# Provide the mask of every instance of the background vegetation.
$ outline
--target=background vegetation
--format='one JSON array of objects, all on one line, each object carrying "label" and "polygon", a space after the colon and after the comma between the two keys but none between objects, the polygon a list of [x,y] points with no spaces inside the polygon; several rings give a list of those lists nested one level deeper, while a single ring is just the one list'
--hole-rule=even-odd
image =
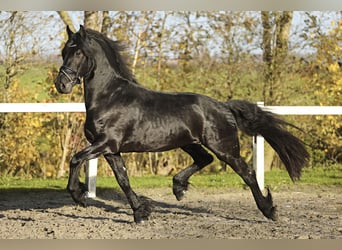
[{"label": "background vegetation", "polygon": [[[266,105],[341,105],[342,75],[341,65],[342,31],[342,14],[337,12],[220,12],[109,12],[105,11],[91,12],[2,12],[0,14],[0,102],[83,102],[82,88],[75,88],[72,95],[61,95],[56,92],[53,83],[61,64],[60,50],[66,38],[65,23],[76,31],[80,23],[104,33],[114,39],[122,39],[127,46],[128,62],[140,83],[150,89],[166,91],[187,91],[205,94],[222,101],[227,101],[232,98],[253,101],[264,101]],[[83,130],[84,114],[66,113],[0,113],[0,176],[35,177],[66,177],[68,170],[68,161],[72,155],[86,145]],[[293,116],[284,118],[302,128],[306,133],[292,131],[305,141],[311,154],[310,168],[342,170],[341,140],[342,124],[340,116]],[[136,154],[124,154],[130,175],[170,175],[191,163],[191,159],[179,149],[171,152]],[[241,134],[242,154],[250,163],[251,159],[251,138]],[[266,168],[279,167],[279,160],[267,146],[266,151]],[[204,171],[218,173],[227,167],[217,160]],[[110,170],[100,158],[99,175],[111,175]]]}]

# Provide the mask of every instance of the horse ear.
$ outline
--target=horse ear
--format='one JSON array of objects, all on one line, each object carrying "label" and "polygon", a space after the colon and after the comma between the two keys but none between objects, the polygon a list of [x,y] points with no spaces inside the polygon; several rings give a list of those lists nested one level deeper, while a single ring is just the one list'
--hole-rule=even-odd
[{"label": "horse ear", "polygon": [[67,24],[66,30],[69,38],[74,34],[68,25]]},{"label": "horse ear", "polygon": [[80,29],[79,32],[82,39],[86,39],[86,33],[85,29],[83,25],[80,25]]}]

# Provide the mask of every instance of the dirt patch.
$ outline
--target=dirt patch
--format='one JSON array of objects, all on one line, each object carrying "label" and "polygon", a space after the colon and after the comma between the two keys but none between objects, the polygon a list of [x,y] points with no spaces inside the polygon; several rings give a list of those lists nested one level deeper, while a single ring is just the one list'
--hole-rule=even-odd
[{"label": "dirt patch", "polygon": [[249,190],[233,189],[202,189],[192,188],[181,203],[176,200],[169,189],[135,190],[140,194],[150,197],[154,206],[154,212],[149,221],[142,225],[133,224],[132,212],[122,193],[116,190],[102,189],[97,190],[98,198],[89,200],[87,208],[76,207],[66,191],[46,190],[0,190],[0,238],[7,239],[47,239],[51,238],[66,239],[189,239],[199,238],[220,239],[242,238],[253,239],[331,239],[342,238],[342,188],[338,187],[323,188],[301,187],[291,187],[291,190],[284,190],[273,193],[274,201],[278,209],[279,220],[275,222],[265,219],[257,208]]}]

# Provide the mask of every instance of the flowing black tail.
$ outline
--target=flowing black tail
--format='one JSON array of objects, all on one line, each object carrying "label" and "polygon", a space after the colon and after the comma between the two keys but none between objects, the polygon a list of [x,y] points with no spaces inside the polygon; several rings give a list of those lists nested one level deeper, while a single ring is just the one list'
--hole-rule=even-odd
[{"label": "flowing black tail", "polygon": [[288,125],[296,128],[297,127],[280,119],[270,112],[264,111],[256,105],[247,101],[233,100],[227,103],[237,122],[238,128],[249,135],[253,136],[258,135],[262,135],[265,139],[277,153],[284,164],[292,180],[296,180],[300,178],[302,167],[306,165],[309,157],[308,153],[304,146],[303,142],[285,129],[284,126]]}]

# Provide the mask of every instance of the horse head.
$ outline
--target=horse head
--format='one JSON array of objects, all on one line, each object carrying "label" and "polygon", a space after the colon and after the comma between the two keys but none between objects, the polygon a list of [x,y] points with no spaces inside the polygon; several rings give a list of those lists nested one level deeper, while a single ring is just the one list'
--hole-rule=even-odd
[{"label": "horse head", "polygon": [[79,31],[75,33],[70,30],[69,26],[66,28],[68,36],[68,39],[62,50],[63,65],[60,68],[59,73],[55,82],[56,89],[61,93],[67,94],[71,92],[73,87],[77,84],[80,84],[82,78],[90,74],[90,72],[92,69],[90,61],[91,61],[86,52],[87,48],[87,44],[89,41],[87,37],[87,34],[83,26],[81,24]]}]

